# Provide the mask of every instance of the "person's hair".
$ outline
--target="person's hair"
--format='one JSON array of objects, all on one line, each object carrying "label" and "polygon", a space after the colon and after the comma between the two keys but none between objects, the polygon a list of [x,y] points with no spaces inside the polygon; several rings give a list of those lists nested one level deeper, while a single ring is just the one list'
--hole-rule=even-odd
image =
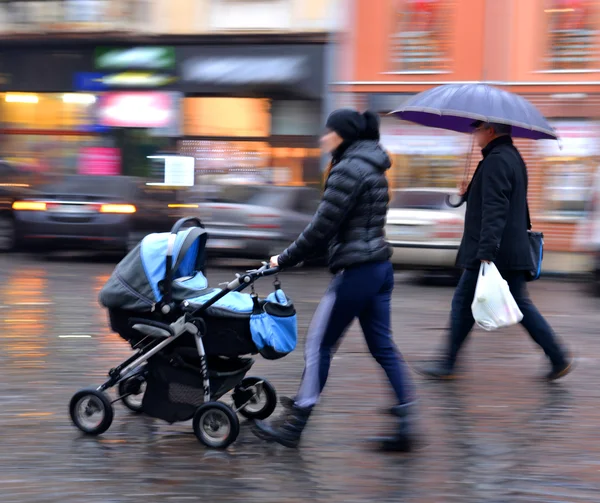
[{"label": "person's hair", "polygon": [[365,126],[362,134],[360,139],[368,140],[372,140],[379,141],[380,137],[380,119],[377,113],[367,110],[362,114],[364,119]]},{"label": "person's hair", "polygon": [[495,123],[488,123],[487,125],[488,127],[493,129],[497,135],[511,135],[512,133],[512,126],[503,124]]}]

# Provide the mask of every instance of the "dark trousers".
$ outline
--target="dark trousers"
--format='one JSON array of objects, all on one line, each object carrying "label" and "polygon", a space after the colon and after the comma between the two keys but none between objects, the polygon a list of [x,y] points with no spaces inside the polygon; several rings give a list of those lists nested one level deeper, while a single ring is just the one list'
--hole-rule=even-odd
[{"label": "dark trousers", "polygon": [[[558,366],[565,364],[565,352],[558,343],[557,338],[549,324],[539,312],[530,299],[527,291],[525,273],[514,271],[501,273],[508,284],[511,292],[523,316],[521,323],[531,337],[542,349],[553,365]],[[453,297],[447,353],[448,363],[453,367],[460,349],[475,324],[471,309],[471,305],[473,301],[479,272],[475,270],[466,270],[463,274]]]},{"label": "dark trousers", "polygon": [[402,358],[393,340],[391,330],[391,297],[394,285],[393,269],[390,262],[361,265],[344,271],[335,276],[317,309],[310,326],[305,344],[305,367],[300,387],[295,399],[296,403],[299,407],[311,407],[316,404],[327,380],[332,357],[348,327],[354,319],[358,318],[370,352],[386,373],[395,393],[399,404],[408,403],[409,399],[408,381],[408,373]]}]

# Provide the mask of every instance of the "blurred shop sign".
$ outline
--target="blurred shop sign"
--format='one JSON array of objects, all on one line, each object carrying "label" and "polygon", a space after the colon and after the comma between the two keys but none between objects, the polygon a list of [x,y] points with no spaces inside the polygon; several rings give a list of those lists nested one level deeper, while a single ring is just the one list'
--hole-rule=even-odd
[{"label": "blurred shop sign", "polygon": [[121,158],[119,148],[99,147],[87,147],[80,150],[78,161],[78,173],[84,175],[101,175],[109,176],[121,174]]},{"label": "blurred shop sign", "polygon": [[283,46],[259,45],[226,46],[180,47],[176,48],[179,64],[180,84],[185,92],[210,93],[222,94],[231,90],[263,90],[271,92],[283,92],[300,97],[321,97],[325,93],[324,62],[324,47],[316,44]]},{"label": "blurred shop sign", "polygon": [[100,97],[97,110],[99,124],[104,126],[117,127],[127,127],[160,129],[163,136],[179,136],[180,132],[179,116],[181,96],[177,93],[167,92],[150,92],[109,92]]},{"label": "blurred shop sign", "polygon": [[186,62],[183,68],[183,78],[189,82],[227,84],[235,84],[233,85],[259,83],[263,84],[282,83],[293,83],[306,77],[309,71],[307,57],[298,56],[262,57],[246,56],[248,57],[209,58],[198,57]]},{"label": "blurred shop sign", "polygon": [[97,69],[104,70],[129,70],[133,69],[156,70],[175,69],[175,51],[173,47],[159,46],[148,46],[146,47],[114,48],[106,47],[100,47],[96,48],[95,57],[95,65]]},{"label": "blurred shop sign", "polygon": [[544,157],[590,157],[600,155],[600,123],[588,121],[557,121],[551,123],[559,135],[560,141],[546,140],[536,142],[538,153]]},{"label": "blurred shop sign", "polygon": [[168,86],[175,82],[177,79],[174,75],[163,73],[132,71],[125,71],[127,72],[113,73],[108,74],[95,72],[79,72],[75,74],[74,79],[75,80],[74,87],[76,91],[100,91],[109,89],[124,88],[133,88],[137,89],[144,88],[155,88]]}]

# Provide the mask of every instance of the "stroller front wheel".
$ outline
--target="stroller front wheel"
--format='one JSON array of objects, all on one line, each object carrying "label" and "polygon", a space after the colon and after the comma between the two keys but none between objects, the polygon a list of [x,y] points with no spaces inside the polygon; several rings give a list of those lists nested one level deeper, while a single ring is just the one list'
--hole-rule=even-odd
[{"label": "stroller front wheel", "polygon": [[207,402],[199,407],[195,413],[193,420],[193,426],[194,432],[199,441],[208,447],[218,449],[225,449],[235,441],[239,435],[240,425],[239,420],[235,412],[227,405],[221,402]]},{"label": "stroller front wheel", "polygon": [[247,419],[263,420],[269,418],[273,413],[277,406],[277,394],[275,388],[265,379],[257,377],[249,377],[242,380],[242,382],[236,387],[232,396],[235,407],[241,415]]},{"label": "stroller front wheel", "polygon": [[72,398],[70,402],[69,409],[71,418],[75,426],[83,432],[89,435],[99,435],[108,430],[112,423],[114,415],[113,407],[110,400],[104,393],[92,388],[79,391]]}]

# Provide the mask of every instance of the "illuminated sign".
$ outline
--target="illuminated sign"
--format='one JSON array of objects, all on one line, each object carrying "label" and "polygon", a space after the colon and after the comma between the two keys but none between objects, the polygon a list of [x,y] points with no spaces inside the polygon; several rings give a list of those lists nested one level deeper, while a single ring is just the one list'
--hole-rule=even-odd
[{"label": "illuminated sign", "polygon": [[177,78],[173,75],[162,73],[128,71],[126,72],[114,73],[108,74],[83,72],[75,74],[75,89],[79,91],[99,91],[111,88],[150,88],[163,87],[176,82]]},{"label": "illuminated sign", "polygon": [[178,106],[176,93],[158,92],[116,92],[103,95],[100,99],[98,109],[99,123],[104,126],[117,127],[162,128],[169,128],[178,122]]},{"label": "illuminated sign", "polygon": [[81,149],[79,154],[78,173],[84,175],[100,175],[109,176],[121,174],[121,158],[119,148],[99,147],[87,147]]},{"label": "illuminated sign", "polygon": [[175,50],[171,47],[151,46],[149,47],[115,48],[101,47],[96,49],[96,68],[105,70],[143,69],[162,70],[175,68]]}]

